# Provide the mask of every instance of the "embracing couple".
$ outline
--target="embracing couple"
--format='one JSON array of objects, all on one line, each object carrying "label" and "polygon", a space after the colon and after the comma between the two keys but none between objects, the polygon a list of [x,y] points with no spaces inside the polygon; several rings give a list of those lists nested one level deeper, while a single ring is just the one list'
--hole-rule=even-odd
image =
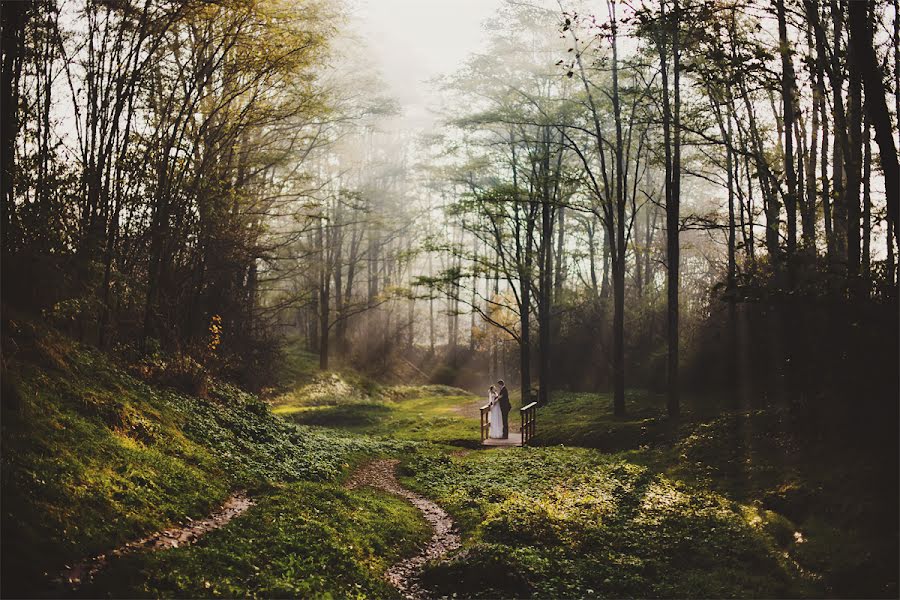
[{"label": "embracing couple", "polygon": [[508,438],[508,417],[511,407],[508,391],[502,379],[497,382],[500,391],[493,385],[489,388],[489,402],[490,406],[489,421],[490,425],[489,432],[489,438],[505,439]]}]

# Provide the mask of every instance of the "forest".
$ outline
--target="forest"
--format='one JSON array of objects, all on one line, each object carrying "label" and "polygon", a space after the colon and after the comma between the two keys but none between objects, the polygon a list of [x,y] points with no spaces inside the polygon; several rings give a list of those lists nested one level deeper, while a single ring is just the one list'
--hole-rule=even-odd
[{"label": "forest", "polygon": [[3,0],[2,5],[0,272],[2,597],[592,598],[597,597],[897,597],[900,578],[900,317],[897,256],[900,231],[900,0],[156,0]]}]

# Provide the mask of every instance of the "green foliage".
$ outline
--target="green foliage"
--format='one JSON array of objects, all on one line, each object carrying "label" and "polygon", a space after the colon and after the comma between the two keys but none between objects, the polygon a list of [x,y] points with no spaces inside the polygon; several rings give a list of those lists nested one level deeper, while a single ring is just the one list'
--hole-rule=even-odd
[{"label": "green foliage", "polygon": [[130,367],[131,372],[152,385],[170,387],[187,394],[194,396],[207,397],[210,382],[210,375],[207,369],[191,356],[184,354],[166,358],[159,351],[147,355]]},{"label": "green foliage", "polygon": [[308,481],[337,481],[358,456],[401,451],[409,444],[298,426],[273,415],[266,404],[232,386],[213,382],[208,400],[156,388],[130,376],[101,353],[82,347],[59,335],[24,323],[16,334],[18,353],[7,367],[14,374],[21,405],[15,410],[4,410],[2,422],[3,556],[3,587],[5,595],[31,594],[46,588],[63,567],[179,521],[204,516],[236,487],[260,489],[273,482]]},{"label": "green foliage", "polygon": [[674,444],[686,431],[683,424],[710,414],[709,399],[687,396],[682,399],[682,415],[678,422],[670,420],[666,414],[665,399],[661,396],[641,390],[628,390],[626,399],[627,415],[621,418],[613,415],[611,394],[605,394],[554,391],[551,403],[540,408],[538,436],[534,438],[534,444],[550,446],[560,444],[584,446],[612,452],[637,449],[642,447]]},{"label": "green foliage", "polygon": [[[111,387],[93,384],[75,372],[55,373],[30,367],[20,370],[23,404],[18,412],[3,414],[3,504],[4,590],[14,590],[16,585],[32,585],[58,573],[63,565],[107,549],[176,520],[203,515],[227,494],[229,481],[212,452],[184,435],[178,428],[179,415],[161,399],[133,389],[123,374],[122,384]],[[73,349],[66,357],[80,370],[94,361],[92,355]]]},{"label": "green foliage", "polygon": [[444,386],[428,386],[416,387],[404,386],[397,388],[387,388],[378,396],[360,398],[360,392],[330,397],[327,403],[321,402],[318,396],[301,393],[286,394],[276,399],[274,412],[287,417],[299,424],[333,427],[390,439],[428,442],[476,448],[480,443],[477,406],[479,400],[460,389]]},{"label": "green foliage", "polygon": [[131,556],[114,562],[86,593],[122,597],[286,597],[380,598],[393,597],[397,594],[381,576],[388,566],[403,556],[411,554],[429,538],[430,531],[413,507],[401,499],[364,490],[348,491],[329,484],[298,483],[279,486],[265,493],[259,503],[228,527],[211,532],[196,545],[167,551]]},{"label": "green foliage", "polygon": [[[855,431],[855,426],[845,420],[839,422],[801,417],[786,410],[766,410],[727,413],[694,427],[674,448],[669,474],[714,490],[754,507],[758,514],[752,519],[778,543],[802,569],[821,575],[823,588],[838,596],[893,597],[897,596],[898,456],[878,451],[878,428],[866,423],[863,432]],[[876,439],[864,444],[859,436]],[[845,443],[835,444],[834,439],[842,439]]]},{"label": "green foliage", "polygon": [[[463,457],[422,456],[408,462],[406,484],[417,486],[455,513],[471,536],[469,549],[445,564],[433,565],[426,576],[439,593],[449,594],[460,584],[462,595],[562,597],[729,597],[786,596],[809,591],[808,583],[783,558],[773,538],[762,528],[754,527],[745,516],[742,507],[712,492],[692,488],[617,456],[602,455],[594,451],[569,448],[525,449],[468,454]],[[497,581],[501,588],[485,587],[488,581]]]},{"label": "green foliage", "polygon": [[406,400],[424,397],[462,397],[469,396],[468,392],[462,389],[451,386],[438,384],[416,386],[410,385],[398,385],[383,389],[383,395],[388,398],[394,400]]},{"label": "green foliage", "polygon": [[305,350],[304,341],[298,338],[288,338],[281,344],[274,367],[274,391],[281,393],[290,391],[297,386],[313,380],[319,371],[318,356]]},{"label": "green foliage", "polygon": [[334,480],[357,456],[394,452],[407,449],[408,443],[380,440],[316,428],[297,426],[272,414],[267,405],[256,397],[229,385],[215,384],[211,392],[212,400],[206,401],[185,396],[173,396],[172,401],[179,405],[188,417],[184,425],[184,432],[214,450],[223,462],[227,471],[236,474],[236,480],[245,485],[252,485],[258,481]]},{"label": "green foliage", "polygon": [[[445,446],[478,446],[478,398],[444,386],[377,388],[352,374],[314,374],[297,385],[276,399],[276,408],[232,386],[211,380],[206,399],[155,387],[129,375],[103,355],[29,324],[15,327],[16,354],[7,363],[19,400],[18,409],[3,409],[3,595],[30,595],[50,589],[48,579],[72,562],[102,552],[176,522],[205,515],[236,487],[249,488],[258,504],[224,528],[208,534],[195,546],[116,559],[85,594],[118,596],[383,597],[395,594],[380,577],[386,567],[427,539],[429,532],[417,512],[402,500],[369,490],[347,491],[339,486],[343,476],[361,456],[402,455],[402,481],[450,510],[463,530],[464,548],[444,562],[428,565],[425,582],[437,593],[474,597],[697,597],[815,596],[824,594],[890,596],[896,588],[896,521],[884,520],[897,503],[888,461],[872,465],[863,449],[837,451],[825,442],[835,433],[817,426],[820,443],[801,443],[799,417],[785,411],[732,412],[708,418],[699,401],[689,398],[683,420],[671,423],[651,395],[632,394],[629,417],[613,418],[607,396],[561,393],[538,413],[538,440],[547,447],[465,452]],[[569,440],[621,453],[548,444]],[[340,427],[344,432],[309,425]]]}]

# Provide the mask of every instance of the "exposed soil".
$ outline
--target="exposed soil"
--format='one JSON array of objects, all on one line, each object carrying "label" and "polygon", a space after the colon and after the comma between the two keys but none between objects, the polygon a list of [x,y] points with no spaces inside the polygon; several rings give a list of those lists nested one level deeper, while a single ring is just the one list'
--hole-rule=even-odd
[{"label": "exposed soil", "polygon": [[416,555],[398,562],[387,570],[384,577],[408,600],[426,600],[430,595],[419,584],[418,578],[422,568],[428,561],[439,558],[447,553],[460,547],[461,541],[453,519],[435,503],[402,486],[397,479],[395,470],[399,460],[377,459],[363,466],[350,477],[346,485],[350,490],[367,485],[399,496],[405,499],[421,511],[433,530],[432,538],[426,547]]},{"label": "exposed soil", "polygon": [[480,408],[486,404],[487,400],[482,398],[480,398],[462,405],[453,406],[452,410],[457,414],[464,417],[476,419],[480,418]]},{"label": "exposed soil", "polygon": [[65,571],[60,578],[62,583],[71,588],[78,588],[84,581],[89,581],[108,564],[108,560],[143,550],[154,551],[191,545],[207,533],[223,526],[250,508],[254,502],[245,492],[238,492],[233,495],[218,509],[202,520],[192,520],[188,517],[188,523],[182,527],[163,530],[141,539],[126,544],[112,551],[80,562]]}]

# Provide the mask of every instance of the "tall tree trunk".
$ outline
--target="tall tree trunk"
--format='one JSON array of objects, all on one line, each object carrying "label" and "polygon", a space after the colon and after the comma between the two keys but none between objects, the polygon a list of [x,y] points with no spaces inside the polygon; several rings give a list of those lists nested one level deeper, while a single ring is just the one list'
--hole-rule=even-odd
[{"label": "tall tree trunk", "polygon": [[728,171],[727,183],[728,187],[728,258],[726,287],[727,293],[729,332],[729,363],[730,367],[729,380],[734,385],[738,380],[738,370],[737,366],[738,348],[736,301],[737,288],[736,279],[736,235],[735,212],[735,178],[732,166],[734,161],[731,142],[732,130],[732,120],[729,112],[728,117],[726,134],[728,141],[726,148],[726,164]]},{"label": "tall tree trunk", "polygon": [[599,300],[600,294],[596,265],[596,238],[597,218],[596,214],[592,214],[589,221],[585,220],[585,228],[588,239],[588,250],[589,274],[591,285],[591,297],[595,303]]},{"label": "tall tree trunk", "polygon": [[[492,380],[497,380],[497,378],[501,377],[500,372],[501,353],[503,349],[503,345],[495,338],[493,338],[491,343],[492,359]],[[493,290],[493,299],[496,299],[499,295],[499,284],[500,280],[499,261],[495,267],[493,281],[494,281]],[[505,359],[502,364],[506,364]]]},{"label": "tall tree trunk", "polygon": [[869,14],[869,2],[849,2],[849,16],[851,69],[855,69],[861,75],[866,97],[866,110],[875,132],[875,140],[879,147],[879,155],[884,177],[888,217],[893,223],[894,236],[898,235],[898,216],[900,216],[900,166],[893,136],[895,132],[887,106],[883,74],[875,53],[873,37],[873,24]]},{"label": "tall tree trunk", "polygon": [[849,151],[845,159],[846,186],[844,196],[844,207],[846,208],[847,224],[846,234],[847,238],[847,274],[851,289],[857,292],[860,267],[860,195],[862,160],[862,85],[859,61],[855,55],[858,50],[852,42],[848,49],[849,72],[847,127]]},{"label": "tall tree trunk", "polygon": [[[476,314],[475,307],[477,298],[478,258],[478,243],[476,238],[473,241],[474,250],[473,259],[473,264],[477,266],[473,267],[472,281],[471,296],[470,300],[472,308],[470,312],[469,350],[470,356],[474,354],[475,348]],[[410,307],[410,313],[409,326],[411,332],[413,323],[412,316],[412,310]],[[409,256],[411,250],[408,248],[407,252]],[[412,347],[411,336],[409,346]]]},{"label": "tall tree trunk", "polygon": [[[831,0],[833,44],[830,75],[833,97],[834,146],[833,151],[833,204],[832,221],[834,240],[833,264],[837,267],[839,273],[846,273],[848,214],[846,200],[846,189],[845,180],[848,176],[846,172],[847,163],[850,159],[848,124],[844,107],[842,67],[840,60],[844,19],[842,7],[838,0]],[[824,48],[823,33],[817,30],[817,53],[824,59],[826,52]]]},{"label": "tall tree trunk", "polygon": [[344,303],[343,254],[344,227],[341,206],[338,198],[335,208],[334,220],[332,224],[333,248],[334,257],[331,275],[333,279],[335,306],[335,316],[337,323],[337,333],[335,341],[336,350],[339,361],[345,354],[345,347],[342,339],[340,325],[344,321],[346,309]]},{"label": "tall tree trunk", "polygon": [[542,239],[541,243],[540,270],[540,294],[538,310],[539,314],[539,378],[540,382],[539,393],[539,401],[541,405],[546,405],[550,398],[550,368],[551,308],[553,272],[552,267],[553,222],[552,217],[552,208],[549,198],[545,195],[541,208],[541,231]]},{"label": "tall tree trunk", "polygon": [[870,181],[871,175],[871,135],[869,119],[866,117],[863,134],[863,142],[864,146],[863,157],[863,176],[862,180],[863,190],[862,242],[861,261],[863,284],[868,291],[871,272],[871,244],[872,216],[871,187]]},{"label": "tall tree trunk", "polygon": [[[747,182],[746,215],[746,219],[748,231],[745,235],[746,255],[749,261],[749,266],[751,270],[756,269],[755,242],[754,219],[753,184],[750,167],[751,163],[750,156],[745,156],[743,161],[744,165],[744,174]],[[738,125],[738,132],[742,147],[744,147],[743,137],[740,125]]]},{"label": "tall tree trunk", "polygon": [[619,93],[618,72],[618,53],[617,40],[618,26],[615,1],[611,1],[609,5],[611,25],[612,67],[612,100],[614,121],[616,134],[615,155],[615,220],[609,226],[611,236],[615,239],[614,257],[612,262],[613,272],[614,312],[613,325],[613,406],[615,416],[625,415],[625,374],[624,317],[625,268],[626,250],[625,228],[626,200],[624,186],[624,173],[622,119]]},{"label": "tall tree trunk", "polygon": [[[676,417],[680,414],[679,365],[679,294],[680,272],[680,191],[681,166],[680,97],[680,78],[679,21],[681,17],[679,3],[675,0],[671,26],[672,44],[672,62],[674,90],[674,99],[670,109],[667,74],[668,64],[664,41],[661,50],[661,65],[663,80],[664,142],[666,149],[666,212],[667,300],[667,410],[670,417]],[[663,0],[661,13],[664,21],[663,26],[669,29],[665,20],[665,1]],[[673,130],[670,137],[670,123]]]},{"label": "tall tree trunk", "polygon": [[319,219],[317,227],[317,245],[320,251],[319,294],[319,370],[327,370],[329,366],[330,297],[330,287],[331,277],[330,268],[331,250],[326,242],[325,221],[324,217]]},{"label": "tall tree trunk", "polygon": [[817,212],[816,208],[817,180],[817,162],[819,147],[820,110],[823,93],[818,84],[818,60],[815,60],[815,46],[812,38],[813,34],[810,25],[807,29],[807,51],[814,61],[810,74],[810,82],[812,89],[812,100],[811,135],[807,152],[805,177],[806,187],[806,193],[802,232],[804,248],[808,255],[816,256],[816,234]]},{"label": "tall tree trunk", "polygon": [[[434,302],[434,293],[430,291],[429,296],[429,348],[430,356],[433,356],[435,352],[435,325]],[[433,264],[433,251],[428,251],[428,273],[429,277],[434,277]]]},{"label": "tall tree trunk", "polygon": [[[604,226],[601,226],[600,229],[603,233],[603,240],[602,255],[603,261],[601,278],[600,293],[601,307],[604,311],[610,294],[610,267],[612,246],[608,232]],[[598,222],[597,225],[603,225]]]},{"label": "tall tree trunk", "polygon": [[520,290],[519,303],[520,334],[519,339],[520,369],[520,392],[522,403],[527,402],[531,392],[531,352],[530,339],[531,277],[534,223],[535,218],[533,202],[529,199],[526,205],[524,240],[522,230],[520,198],[523,196],[519,189],[516,142],[512,134],[510,138],[514,201],[513,205],[514,215],[514,234],[517,277]]},{"label": "tall tree trunk", "polygon": [[565,237],[565,223],[566,213],[565,206],[560,205],[557,211],[557,234],[556,247],[554,291],[556,304],[562,301],[562,295],[566,277],[566,263],[564,251]]},{"label": "tall tree trunk", "polygon": [[[894,0],[893,4],[894,10],[893,33],[894,57],[894,76],[895,114],[900,121],[900,0]],[[895,281],[895,270],[894,239],[897,234],[894,230],[894,224],[889,214],[886,220],[887,224],[886,244],[887,246],[887,261],[888,281],[890,286],[893,286]]]},{"label": "tall tree trunk", "polygon": [[732,116],[730,111],[723,115],[713,90],[709,89],[708,94],[719,128],[726,154],[727,184],[728,210],[726,286],[725,294],[728,307],[728,355],[729,367],[728,378],[732,383],[737,381],[737,347],[736,292],[736,229],[735,206],[735,178],[732,135]]},{"label": "tall tree trunk", "polygon": [[821,56],[817,60],[817,68],[816,87],[819,91],[819,113],[822,119],[821,164],[821,176],[823,215],[826,246],[826,255],[830,262],[834,257],[834,235],[832,221],[831,194],[828,166],[829,128],[828,115],[825,98],[824,79],[824,69]]},{"label": "tall tree trunk", "polygon": [[18,92],[23,56],[23,45],[26,16],[31,2],[2,2],[0,9],[0,18],[2,53],[2,64],[0,64],[0,129],[3,133],[0,148],[0,169],[2,169],[2,187],[0,201],[0,230],[2,230],[2,252],[5,257],[14,249],[17,236],[13,229],[16,223],[15,210],[15,149],[19,126],[18,121]]},{"label": "tall tree trunk", "polygon": [[893,222],[889,219],[887,219],[887,233],[886,237],[887,255],[887,278],[889,286],[894,286],[896,280],[895,278],[896,272],[895,262]]},{"label": "tall tree trunk", "polygon": [[[530,328],[530,281],[521,285],[521,295],[522,305],[520,309],[520,386],[522,404],[527,403],[530,396],[531,386],[531,351]],[[519,278],[521,282],[525,278]]]},{"label": "tall tree trunk", "polygon": [[784,121],[784,164],[788,190],[785,196],[785,205],[787,224],[787,246],[786,251],[788,261],[792,261],[796,253],[797,241],[797,203],[798,195],[797,176],[794,159],[794,132],[796,93],[796,81],[790,44],[787,34],[784,0],[776,0],[780,51],[782,68],[781,87]]},{"label": "tall tree trunk", "polygon": [[893,26],[893,45],[894,51],[893,55],[894,61],[894,87],[895,109],[895,114],[900,120],[900,0],[893,0],[894,15]]}]

